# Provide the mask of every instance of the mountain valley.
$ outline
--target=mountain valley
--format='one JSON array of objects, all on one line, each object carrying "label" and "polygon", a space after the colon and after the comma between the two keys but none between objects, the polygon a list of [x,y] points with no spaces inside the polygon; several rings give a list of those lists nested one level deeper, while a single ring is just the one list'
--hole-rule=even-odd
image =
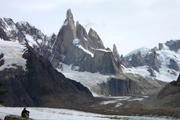
[{"label": "mountain valley", "polygon": [[[125,56],[119,54],[115,45],[113,46],[113,50],[104,46],[103,42],[97,32],[91,28],[87,33],[86,29],[78,22],[75,24],[72,12],[69,8],[66,14],[66,18],[57,35],[55,34],[48,36],[42,33],[39,29],[27,22],[19,22],[15,23],[11,18],[0,18],[0,82],[6,84],[0,88],[0,90],[5,89],[10,91],[2,97],[5,102],[3,106],[20,107],[26,106],[31,107],[42,107],[65,108],[72,108],[89,112],[94,112],[104,114],[133,115],[146,115],[152,114],[161,116],[166,115],[176,117],[180,117],[178,114],[180,106],[175,97],[179,98],[179,79],[178,79],[180,68],[180,50],[180,40],[171,40],[164,43],[159,43],[159,46],[151,49],[147,48],[140,48],[131,52]],[[131,101],[125,100],[102,106],[99,103],[106,100],[105,96],[109,96],[108,100],[117,100],[112,97],[119,96],[128,96],[146,99],[142,101],[140,100]],[[156,106],[157,115],[153,110]],[[117,107],[113,107],[120,103],[121,105]],[[147,98],[143,96],[151,96]],[[171,108],[170,112],[167,110]],[[157,106],[159,102],[159,108]],[[170,115],[174,112],[174,115]],[[147,112],[142,112],[143,110]]]}]

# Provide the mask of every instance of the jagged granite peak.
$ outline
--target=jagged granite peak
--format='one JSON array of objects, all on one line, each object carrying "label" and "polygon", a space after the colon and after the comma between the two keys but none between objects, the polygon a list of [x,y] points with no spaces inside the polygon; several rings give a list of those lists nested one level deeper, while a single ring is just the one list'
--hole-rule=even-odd
[{"label": "jagged granite peak", "polygon": [[91,40],[93,44],[92,45],[93,48],[98,49],[105,49],[104,45],[101,39],[97,33],[96,31],[91,28],[90,29],[88,33],[88,35]]},{"label": "jagged granite peak", "polygon": [[62,54],[67,54],[65,53],[70,45],[72,45],[72,41],[76,38],[76,30],[73,18],[73,16],[70,9],[67,11],[67,17],[62,28],[60,30],[57,36],[57,41],[58,39],[59,43],[60,50]]},{"label": "jagged granite peak", "polygon": [[[64,23],[64,24],[60,30],[57,37],[58,44],[55,51],[59,51],[59,54],[56,52],[52,61],[54,68],[58,66],[60,62],[62,62],[69,65],[73,64],[71,65],[77,68],[77,66],[79,71],[98,72],[105,74],[113,74],[118,73],[118,70],[120,65],[116,63],[116,62],[113,55],[111,50],[106,50],[102,41],[96,31],[91,28],[88,34],[87,33],[84,27],[78,22],[76,22],[76,29],[74,23],[73,16],[70,9],[67,12],[67,17]],[[60,61],[60,60],[63,54],[64,58],[63,61]]]},{"label": "jagged granite peak", "polygon": [[84,27],[80,24],[79,23],[77,20],[76,25],[76,33],[78,40],[79,38],[79,43],[78,44],[82,45],[84,48],[92,52],[93,52],[91,44],[92,44],[90,39]]},{"label": "jagged granite peak", "polygon": [[135,67],[139,66],[143,66],[147,64],[146,63],[143,58],[140,51],[136,54],[133,54],[132,59],[131,61],[130,61],[133,66]]},{"label": "jagged granite peak", "polygon": [[114,43],[113,48],[113,54],[115,58],[117,61],[121,61],[123,57],[124,56],[120,56],[117,49],[116,45]]},{"label": "jagged granite peak", "polygon": [[73,20],[73,15],[70,8],[69,10],[68,8],[67,12],[66,17],[69,21],[72,20]]},{"label": "jagged granite peak", "polygon": [[[75,60],[72,58],[71,58],[74,53],[74,50],[72,48],[73,44],[73,40],[76,39],[76,30],[75,26],[74,21],[73,19],[70,19],[72,15],[72,14],[69,9],[66,16],[68,16],[64,22],[64,24],[60,30],[57,36],[57,40],[56,51],[59,51],[54,54],[54,59],[52,60],[53,64],[54,67],[56,68],[59,64],[59,63],[63,61],[64,63],[69,64],[73,64],[71,63]],[[65,59],[62,59],[62,56],[67,56],[63,58]]]},{"label": "jagged granite peak", "polygon": [[94,48],[94,44],[96,43],[92,42],[94,41],[90,39],[84,27],[77,21],[76,24],[76,33],[78,40],[79,38],[79,43],[77,44],[82,45],[82,47],[91,52],[92,53],[94,53],[94,50],[97,48]]},{"label": "jagged granite peak", "polygon": [[[28,31],[34,28],[30,23],[29,25],[25,22],[21,22],[21,25],[16,25],[17,31],[13,28],[14,29],[12,34],[12,29],[8,29],[8,31],[2,27],[2,36],[0,33],[0,37],[4,39],[7,36],[9,40],[16,40],[21,41],[19,40],[26,41],[30,44],[32,43],[32,47],[52,63],[54,68],[56,68],[64,63],[72,66],[73,70],[93,72],[97,72],[108,75],[121,74],[122,69],[124,66],[133,68],[134,67],[131,63],[132,58],[133,54],[131,54],[131,57],[127,58],[120,57],[122,60],[117,62],[115,56],[119,58],[119,56],[115,51],[117,51],[117,48],[112,51],[105,48],[101,39],[95,30],[91,29],[89,30],[88,35],[84,28],[81,24],[77,22],[75,27],[72,13],[70,9],[67,12],[64,23],[59,32],[57,36],[55,35],[48,37],[46,35],[40,39],[41,35],[37,31],[39,30]],[[159,73],[156,73],[155,68],[158,71],[161,66],[158,62],[162,62],[162,59],[159,59],[161,56],[160,50],[141,49],[141,54],[140,56],[136,50],[135,56],[140,60],[141,64],[145,62],[147,66],[151,67],[158,77]],[[134,69],[142,68],[149,68],[144,66],[138,66]],[[168,69],[169,73],[177,72],[172,69]],[[147,73],[148,75],[154,76],[152,71]],[[9,26],[7,22],[3,19],[5,25]],[[163,46],[168,48],[164,43]],[[170,58],[168,56],[162,58]],[[20,26],[23,28],[20,30]],[[8,37],[10,36],[16,36],[14,37]],[[153,54],[155,50],[156,54]],[[167,59],[167,60],[169,64],[169,59]],[[174,56],[180,57],[176,55]],[[143,59],[142,61],[141,56]],[[164,64],[167,66],[169,65]],[[12,27],[7,27],[10,28]],[[161,49],[164,50],[166,49]],[[143,76],[146,77],[148,76]],[[3,65],[3,61],[2,62]]]},{"label": "jagged granite peak", "polygon": [[33,37],[35,40],[35,41],[39,39],[46,40],[48,39],[44,37],[47,37],[41,32],[42,31],[36,28],[36,27],[31,25],[30,23],[26,22],[17,22],[16,25],[19,30],[24,34],[26,35],[27,34],[33,36]]},{"label": "jagged granite peak", "polygon": [[19,40],[21,42],[19,38],[16,36],[21,36],[19,30],[17,28],[15,23],[14,22],[11,18],[0,18],[0,27],[2,32],[3,30],[6,34],[7,38],[5,39],[13,41]]},{"label": "jagged granite peak", "polygon": [[[16,28],[16,26],[14,22],[11,18],[3,18],[6,23],[11,29]],[[6,27],[7,27],[7,26],[6,25]]]},{"label": "jagged granite peak", "polygon": [[86,41],[89,40],[89,37],[84,27],[77,21],[76,24],[76,28],[77,38],[80,39],[84,39],[85,37]]}]

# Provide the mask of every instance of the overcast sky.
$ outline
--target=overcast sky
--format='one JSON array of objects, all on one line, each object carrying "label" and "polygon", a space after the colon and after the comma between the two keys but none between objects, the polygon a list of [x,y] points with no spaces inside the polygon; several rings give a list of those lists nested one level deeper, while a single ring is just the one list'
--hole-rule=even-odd
[{"label": "overcast sky", "polygon": [[27,21],[39,29],[45,34],[58,33],[63,23],[66,18],[66,11],[70,8],[73,14],[75,22],[77,21],[84,26],[88,33],[90,27],[96,31],[99,35],[104,43],[105,47],[108,47],[112,49],[114,43],[117,46],[119,53],[125,55],[133,50],[137,48],[144,47],[152,48],[159,45],[157,43],[164,43],[169,40],[174,39],[180,39],[180,0],[0,0],[1,5],[0,10],[0,17],[4,17],[13,18],[14,22],[23,21]]}]

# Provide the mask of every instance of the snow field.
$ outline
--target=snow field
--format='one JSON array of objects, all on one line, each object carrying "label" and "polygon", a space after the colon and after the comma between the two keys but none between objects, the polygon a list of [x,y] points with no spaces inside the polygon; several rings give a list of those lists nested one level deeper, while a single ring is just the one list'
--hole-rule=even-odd
[{"label": "snow field", "polygon": [[[113,120],[110,118],[117,118],[119,120],[154,120],[169,120],[173,118],[160,117],[162,118],[154,117],[144,117],[132,116],[128,116],[110,115],[104,115],[92,113],[85,112],[73,110],[65,109],[46,108],[39,108],[33,107],[29,107],[26,109],[30,111],[30,118],[32,118],[34,120]],[[4,119],[5,116],[10,114],[14,115],[18,115],[20,116],[23,109],[23,107],[0,107],[0,119]]]},{"label": "snow field", "polygon": [[3,56],[5,57],[1,58],[5,60],[4,66],[3,64],[0,68],[0,70],[2,70],[6,68],[15,68],[17,67],[11,65],[16,64],[18,66],[22,66],[23,68],[24,69],[25,69],[26,61],[26,59],[22,58],[22,56],[26,48],[25,45],[21,45],[19,42],[5,41],[1,39],[0,40],[0,54],[2,53],[5,55]]},{"label": "snow field", "polygon": [[70,66],[65,64],[63,64],[63,71],[60,69],[56,69],[60,72],[63,73],[66,77],[74,80],[78,82],[79,82],[85,86],[92,92],[94,96],[99,96],[91,90],[93,86],[94,86],[100,83],[104,82],[108,81],[106,80],[111,76],[106,75],[102,75],[99,73],[82,72],[76,71],[71,70],[71,66],[72,68],[71,64]]},{"label": "snow field", "polygon": [[136,97],[134,98],[130,96],[118,96],[116,97],[104,97],[107,98],[113,98],[115,99],[111,100],[104,101],[99,104],[104,105],[115,103],[117,103],[116,107],[118,107],[122,105],[123,104],[119,102],[126,100],[127,101],[142,101],[143,99],[149,97],[147,96],[140,97],[138,98]]}]

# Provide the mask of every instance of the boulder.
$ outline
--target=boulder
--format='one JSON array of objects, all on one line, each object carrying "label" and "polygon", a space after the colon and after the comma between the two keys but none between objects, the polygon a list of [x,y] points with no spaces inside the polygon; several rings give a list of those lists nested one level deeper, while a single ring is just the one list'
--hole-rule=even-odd
[{"label": "boulder", "polygon": [[5,116],[4,120],[33,120],[29,118],[24,118],[20,116],[16,115],[8,115],[6,116]]}]

